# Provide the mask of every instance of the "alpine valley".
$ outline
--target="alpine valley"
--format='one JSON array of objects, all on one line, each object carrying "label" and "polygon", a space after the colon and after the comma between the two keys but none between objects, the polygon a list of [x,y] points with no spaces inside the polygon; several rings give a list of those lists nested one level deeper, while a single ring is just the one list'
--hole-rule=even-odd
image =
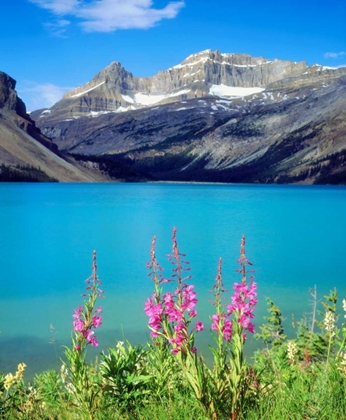
[{"label": "alpine valley", "polygon": [[[304,62],[273,60],[241,54],[225,54],[218,51],[207,50],[190,56],[180,64],[147,78],[140,78],[131,74],[118,62],[113,62],[85,85],[72,90],[51,108],[34,111],[25,120],[34,120],[41,136],[47,138],[50,149],[57,147],[60,153],[74,160],[79,169],[91,167],[113,179],[121,180],[211,182],[346,184],[346,67],[328,68],[317,64],[309,66]],[[0,147],[0,160],[4,154]]]}]

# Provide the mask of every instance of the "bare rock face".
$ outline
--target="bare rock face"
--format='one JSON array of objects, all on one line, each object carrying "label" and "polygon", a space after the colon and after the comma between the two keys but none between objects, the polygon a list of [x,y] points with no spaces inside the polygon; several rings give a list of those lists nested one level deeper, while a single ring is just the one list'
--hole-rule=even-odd
[{"label": "bare rock face", "polygon": [[24,118],[28,118],[25,105],[21,99],[17,95],[15,89],[16,81],[4,72],[0,72],[0,108],[7,109],[8,111],[12,111]]},{"label": "bare rock face", "polygon": [[[180,64],[147,78],[139,78],[131,74],[118,62],[113,62],[103,70],[98,73],[90,82],[69,92],[47,112],[34,117],[46,120],[60,120],[75,118],[82,116],[94,116],[111,112],[122,112],[184,100],[212,96],[223,96],[230,97],[235,95],[227,88],[257,89],[259,91],[272,88],[294,87],[315,81],[316,82],[327,79],[332,79],[346,73],[346,69],[329,69],[316,65],[308,67],[305,62],[296,63],[291,61],[275,60],[271,61],[261,57],[255,57],[245,54],[237,54],[221,53],[217,51],[208,50],[189,56]],[[249,93],[239,93],[238,96],[245,96]]]},{"label": "bare rock face", "polygon": [[[306,67],[304,62],[296,64],[288,61],[269,61],[262,57],[256,58],[246,54],[223,54],[218,51],[207,50],[200,53],[191,55],[180,64],[164,72],[160,72],[157,76],[154,76],[153,84],[155,85],[156,79],[162,79],[166,82],[160,88],[171,92],[174,88],[182,88],[186,86],[193,86],[192,84],[197,82],[203,82],[206,86],[205,92],[208,93],[208,85],[222,85],[237,87],[265,87],[270,83],[283,78],[287,74],[300,74]],[[170,78],[174,82],[173,87],[170,82]]]},{"label": "bare rock face", "polygon": [[17,96],[17,92],[15,91],[16,81],[4,72],[0,72],[0,110],[6,113],[7,117],[11,119],[18,127],[43,144],[50,149],[56,151],[58,150],[55,144],[49,139],[42,135],[40,129],[36,127],[35,123],[26,112],[26,107],[23,101]]}]

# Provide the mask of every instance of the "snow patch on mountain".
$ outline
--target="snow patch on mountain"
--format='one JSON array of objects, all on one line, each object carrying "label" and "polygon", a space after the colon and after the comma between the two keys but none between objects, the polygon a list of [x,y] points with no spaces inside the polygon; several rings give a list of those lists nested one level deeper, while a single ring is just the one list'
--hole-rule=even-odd
[{"label": "snow patch on mountain", "polygon": [[125,101],[130,103],[134,103],[134,99],[127,95],[122,95],[122,97]]},{"label": "snow patch on mountain", "polygon": [[133,98],[127,95],[122,95],[123,99],[128,102],[130,103],[142,105],[152,105],[162,101],[163,100],[168,98],[182,95],[186,94],[191,90],[187,89],[184,89],[179,91],[171,93],[172,94],[153,95],[140,93],[136,93]]},{"label": "snow patch on mountain", "polygon": [[155,104],[161,101],[166,98],[166,95],[149,95],[141,93],[136,93],[134,96],[134,102],[138,104],[145,105],[150,105]]},{"label": "snow patch on mountain", "polygon": [[219,85],[212,85],[209,90],[209,93],[212,95],[222,97],[241,97],[248,96],[253,94],[262,92],[266,89],[258,87],[247,88],[241,87],[232,87],[221,84]]},{"label": "snow patch on mountain", "polygon": [[83,95],[97,88],[105,83],[105,81],[102,82],[89,89],[84,91],[70,96],[71,98],[74,97],[78,97]]}]

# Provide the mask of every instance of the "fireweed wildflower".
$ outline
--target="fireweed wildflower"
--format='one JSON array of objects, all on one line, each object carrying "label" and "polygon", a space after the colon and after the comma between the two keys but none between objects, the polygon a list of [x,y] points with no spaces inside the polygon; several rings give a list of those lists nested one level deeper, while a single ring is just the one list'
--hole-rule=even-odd
[{"label": "fireweed wildflower", "polygon": [[[246,265],[252,265],[245,255],[245,236],[243,236],[241,241],[240,252],[240,258],[236,261],[241,264],[241,268],[236,270],[242,274],[242,279],[241,283],[234,283],[234,292],[231,298],[231,303],[226,305],[227,310],[225,311],[221,302],[225,298],[221,295],[227,291],[224,287],[222,280],[222,259],[219,258],[217,274],[213,288],[215,300],[211,302],[216,308],[216,314],[212,315],[212,319],[211,330],[215,331],[217,335],[227,342],[231,342],[233,331],[235,328],[235,321],[240,328],[244,342],[246,339],[246,330],[255,334],[255,327],[251,320],[254,316],[253,311],[257,303],[257,299],[256,284],[253,280],[253,276],[251,276],[251,281],[247,284],[247,273],[255,270],[246,270]],[[230,318],[233,316],[234,321]]]},{"label": "fireweed wildflower", "polygon": [[[201,356],[197,356],[194,341],[196,334],[204,329],[203,323],[198,320],[194,320],[197,316],[196,306],[197,300],[193,285],[189,285],[185,282],[192,277],[185,272],[189,270],[189,263],[184,260],[185,255],[179,252],[176,237],[176,231],[174,227],[172,238],[173,243],[172,253],[168,255],[168,260],[173,264],[173,274],[171,280],[165,279],[155,257],[155,236],[152,243],[151,254],[151,260],[147,265],[155,284],[155,290],[145,303],[144,310],[149,318],[149,327],[154,341],[160,346],[166,343],[172,345],[171,352],[177,356],[177,361],[181,366],[183,374],[196,397],[205,408],[209,418],[217,418],[219,411],[223,411],[226,406],[231,406],[231,418],[235,419],[240,411],[248,389],[248,373],[243,354],[243,348],[246,337],[245,331],[255,333],[255,327],[251,321],[254,316],[253,311],[257,303],[256,294],[256,286],[252,276],[247,283],[247,273],[255,270],[247,270],[246,266],[251,264],[245,255],[245,236],[241,242],[241,250],[239,262],[241,266],[242,282],[234,284],[234,292],[230,305],[222,304],[223,294],[226,290],[223,285],[221,273],[223,260],[219,260],[218,271],[213,290],[215,299],[212,304],[216,307],[216,313],[211,317],[212,321],[211,330],[217,332],[213,336],[217,344],[217,348],[211,347],[214,358],[214,368],[211,372]],[[171,281],[176,283],[176,291],[163,293],[161,289],[162,283]]]},{"label": "fireweed wildflower", "polygon": [[222,337],[224,341],[228,342],[231,341],[233,330],[233,323],[230,317],[233,312],[229,310],[229,305],[227,305],[227,311],[225,311],[224,307],[221,303],[224,298],[222,294],[228,291],[225,288],[222,279],[222,260],[220,257],[218,264],[217,274],[213,288],[215,300],[211,302],[216,308],[216,314],[212,315],[211,320],[212,318],[211,330],[215,331],[219,337]]},{"label": "fireweed wildflower", "polygon": [[83,305],[74,310],[73,319],[73,327],[72,348],[66,347],[65,354],[68,362],[63,362],[64,368],[60,370],[62,382],[71,397],[71,403],[78,409],[87,414],[90,419],[94,419],[99,406],[100,401],[99,394],[101,389],[93,372],[86,362],[86,350],[88,345],[95,346],[99,345],[93,330],[99,327],[102,323],[101,315],[102,311],[101,307],[95,308],[97,298],[103,298],[104,291],[100,288],[102,284],[97,275],[96,251],[94,251],[92,257],[92,274],[86,281],[86,293],[81,295],[87,297]]},{"label": "fireweed wildflower", "polygon": [[104,291],[98,287],[102,284],[97,275],[96,252],[94,250],[92,260],[92,274],[86,281],[86,290],[89,294],[82,294],[82,296],[88,296],[88,300],[85,302],[84,307],[80,305],[77,309],[74,310],[73,319],[73,330],[75,331],[74,348],[77,351],[81,351],[83,347],[89,344],[92,346],[98,346],[99,344],[93,330],[101,326],[102,324],[102,318],[100,314],[103,312],[101,306],[94,310],[97,297],[102,299]]},{"label": "fireweed wildflower", "polygon": [[214,304],[216,308],[216,314],[212,316],[212,322],[211,329],[222,335],[225,341],[230,341],[235,326],[229,317],[233,316],[235,321],[240,327],[244,342],[246,339],[246,330],[255,334],[255,326],[251,321],[254,317],[253,311],[258,301],[257,299],[256,284],[253,279],[253,276],[250,277],[251,281],[247,284],[247,273],[255,270],[247,270],[245,265],[252,265],[245,255],[245,236],[243,236],[241,242],[240,253],[240,257],[237,262],[241,264],[241,268],[235,271],[242,273],[242,279],[241,283],[234,283],[233,288],[234,292],[231,298],[231,303],[226,305],[227,311],[225,312],[221,306],[222,293],[226,291],[223,286],[221,274],[222,261],[221,257],[218,264],[218,273],[214,283],[215,299]]},{"label": "fireweed wildflower", "polygon": [[232,324],[230,371],[229,376],[227,376],[228,385],[231,393],[231,419],[237,418],[246,395],[248,387],[248,378],[246,362],[244,360],[243,349],[246,338],[246,332],[255,333],[255,326],[251,321],[254,317],[253,311],[256,307],[257,301],[256,283],[254,281],[253,275],[250,276],[250,282],[247,281],[247,273],[255,272],[252,270],[248,270],[246,265],[253,265],[247,258],[245,252],[245,236],[241,238],[240,253],[240,257],[237,262],[242,266],[237,271],[242,275],[241,283],[234,283],[234,292],[231,298],[231,303],[225,306],[227,307],[226,317],[233,317]]},{"label": "fireweed wildflower", "polygon": [[[183,282],[192,277],[188,275],[183,278],[184,272],[189,271],[189,262],[182,260],[186,255],[179,252],[176,236],[176,229],[174,227],[172,237],[172,253],[168,255],[168,260],[173,264],[173,272],[172,279],[167,279],[162,276],[162,270],[157,261],[155,255],[155,237],[153,238],[151,250],[151,261],[146,265],[151,271],[149,275],[153,278],[155,285],[155,290],[151,296],[145,303],[144,310],[149,318],[149,327],[153,338],[160,336],[165,338],[172,346],[172,353],[177,354],[180,352],[186,353],[190,349],[194,354],[197,350],[193,345],[195,334],[203,330],[204,326],[202,322],[197,320],[193,329],[189,333],[189,326],[192,321],[197,315],[195,308],[197,302],[196,293],[193,285],[189,285]],[[161,283],[174,282],[178,285],[174,292],[169,292],[163,293],[160,288]]]}]

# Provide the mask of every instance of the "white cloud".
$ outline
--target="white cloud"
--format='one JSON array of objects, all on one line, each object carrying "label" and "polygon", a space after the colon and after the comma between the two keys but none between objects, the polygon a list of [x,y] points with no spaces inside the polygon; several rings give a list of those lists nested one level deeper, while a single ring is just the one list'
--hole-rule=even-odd
[{"label": "white cloud", "polygon": [[346,52],[337,52],[339,53],[333,52],[327,52],[324,54],[324,58],[331,58],[335,59],[340,57],[346,55]]},{"label": "white cloud", "polygon": [[62,87],[49,83],[39,84],[32,82],[27,82],[27,87],[19,89],[18,87],[18,93],[25,103],[27,107],[28,111],[32,111],[36,109],[49,108],[61,99],[66,92],[72,90],[72,87]]},{"label": "white cloud", "polygon": [[42,8],[46,9],[57,15],[64,15],[72,13],[73,15],[73,11],[79,6],[80,2],[79,0],[29,0],[30,2],[35,4]]},{"label": "white cloud", "polygon": [[67,36],[65,35],[67,26],[70,25],[70,21],[64,19],[60,19],[49,23],[45,23],[44,25],[50,32],[53,36],[57,37],[61,37],[63,38]]},{"label": "white cloud", "polygon": [[165,7],[161,9],[154,9],[152,0],[55,0],[28,0],[40,7],[48,10],[56,15],[63,16],[73,16],[79,19],[81,27],[88,32],[112,32],[119,29],[143,29],[150,28],[163,19],[170,19],[175,18],[181,8],[185,6],[184,0],[171,2]]}]

